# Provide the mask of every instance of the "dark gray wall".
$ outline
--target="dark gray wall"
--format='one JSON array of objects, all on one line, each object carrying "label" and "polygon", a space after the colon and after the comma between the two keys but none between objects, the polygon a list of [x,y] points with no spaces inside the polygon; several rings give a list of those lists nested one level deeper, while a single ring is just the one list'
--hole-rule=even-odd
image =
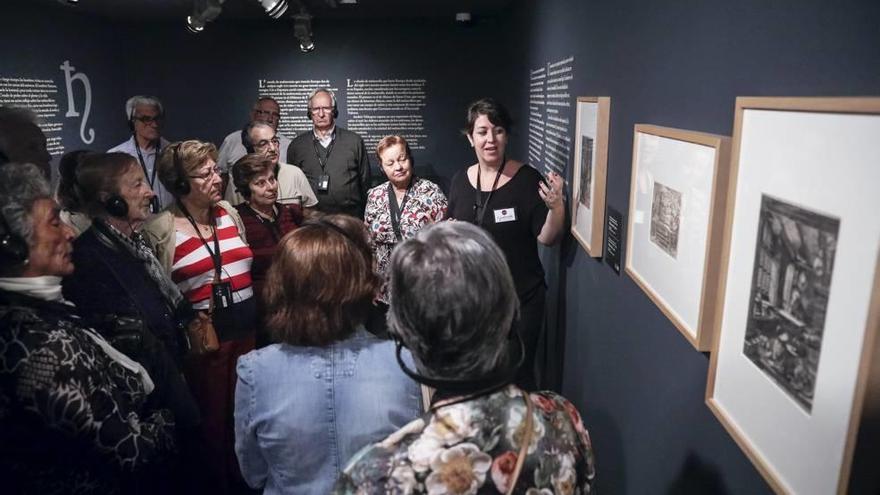
[{"label": "dark gray wall", "polygon": [[[58,86],[56,100],[60,106],[59,119],[64,122],[63,141],[68,151],[79,148],[105,150],[121,141],[113,130],[124,125],[124,106],[123,76],[120,70],[116,38],[111,27],[88,16],[80,15],[74,10],[58,8],[52,9],[33,7],[22,2],[15,4],[4,2],[0,9],[0,73],[4,77],[24,77],[54,80]],[[81,140],[79,118],[64,116],[68,108],[64,74],[59,67],[65,60],[89,78],[93,98],[87,126],[95,130],[95,140],[88,145]],[[80,83],[76,82],[73,86],[78,112],[83,113],[84,95]]]},{"label": "dark gray wall", "polygon": [[[610,2],[562,0],[520,1],[515,27],[528,42],[519,66],[521,115],[526,115],[528,69],[574,54],[576,60],[572,96],[612,96],[606,204],[626,214],[629,197],[633,128],[639,122],[731,135],[736,95],[880,95],[880,2],[860,2],[727,0],[655,1],[617,0]],[[703,403],[709,358],[691,347],[661,312],[626,275],[616,276],[608,266],[590,258],[570,237],[560,249],[545,252],[546,267],[558,277],[549,281],[559,293],[559,334],[548,339],[564,343],[557,355],[564,355],[562,393],[577,405],[591,431],[597,456],[599,493],[705,493],[760,494],[771,490]],[[520,136],[520,156],[525,156],[525,136]]]},{"label": "dark gray wall", "polygon": [[[316,50],[308,54],[300,54],[289,23],[214,23],[198,36],[185,32],[180,25],[124,26],[123,31],[127,47],[124,67],[127,91],[153,93],[165,99],[169,113],[166,134],[174,138],[197,137],[219,143],[226,134],[243,125],[253,101],[257,96],[257,79],[330,79],[331,83],[344,85],[346,79],[427,78],[427,106],[425,116],[428,149],[414,153],[420,166],[430,166],[440,176],[449,177],[459,169],[475,160],[467,141],[457,130],[463,126],[467,103],[488,93],[511,93],[517,86],[510,82],[510,58],[499,52],[488,58],[475,53],[507,34],[500,22],[489,19],[469,28],[450,21],[314,21]],[[345,125],[345,100],[340,96],[340,124]]]},{"label": "dark gray wall", "polygon": [[[0,73],[39,72],[58,79],[58,65],[66,58],[90,76],[95,96],[92,115],[99,149],[126,139],[122,107],[126,95],[151,92],[166,100],[169,116],[166,134],[172,138],[197,137],[218,142],[229,131],[240,126],[256,93],[256,78],[427,77],[431,109],[426,121],[432,145],[416,157],[447,178],[475,158],[459,132],[467,102],[487,94],[512,103],[520,125],[513,144],[525,158],[528,69],[570,55],[575,55],[574,95],[608,95],[613,97],[607,193],[608,204],[625,213],[628,202],[633,124],[641,122],[726,134],[732,130],[734,100],[737,95],[847,95],[880,94],[880,2],[768,1],[755,0],[613,1],[540,0],[518,2],[513,19],[502,18],[465,28],[438,21],[359,21],[315,22],[317,52],[303,56],[296,50],[289,25],[214,23],[200,37],[185,33],[179,23],[127,25],[50,8],[0,7]],[[770,489],[702,402],[709,357],[695,351],[626,275],[618,277],[605,265],[588,258],[569,237],[560,248],[543,253],[559,328],[550,332],[551,367],[564,359],[562,392],[581,409],[596,446],[600,493],[768,493]],[[70,149],[76,135],[65,138]]]}]

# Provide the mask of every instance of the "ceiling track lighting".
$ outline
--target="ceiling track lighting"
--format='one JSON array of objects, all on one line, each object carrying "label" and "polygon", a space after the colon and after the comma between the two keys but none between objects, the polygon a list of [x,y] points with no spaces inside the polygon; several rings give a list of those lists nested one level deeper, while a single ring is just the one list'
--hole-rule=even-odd
[{"label": "ceiling track lighting", "polygon": [[186,29],[192,33],[199,33],[203,31],[207,23],[213,21],[219,16],[222,11],[222,5],[225,0],[193,0],[193,13],[186,18]]},{"label": "ceiling track lighting", "polygon": [[312,39],[313,35],[311,24],[312,16],[303,8],[299,13],[293,16],[294,22],[294,35],[299,42],[300,49],[304,54],[312,51],[316,48]]},{"label": "ceiling track lighting", "polygon": [[258,0],[261,4],[266,13],[271,17],[277,19],[281,17],[287,11],[288,5],[288,0]]}]

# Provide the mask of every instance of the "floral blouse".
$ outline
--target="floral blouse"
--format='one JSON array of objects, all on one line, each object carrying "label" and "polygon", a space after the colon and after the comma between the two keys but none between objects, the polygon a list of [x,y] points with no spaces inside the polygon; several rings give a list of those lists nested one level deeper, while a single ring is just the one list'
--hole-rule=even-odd
[{"label": "floral blouse", "polygon": [[[448,202],[446,197],[437,185],[425,179],[415,178],[401,214],[400,229],[403,239],[408,239],[415,236],[417,232],[428,225],[442,220],[446,215]],[[365,222],[370,232],[379,273],[387,280],[387,271],[393,249],[397,242],[392,225],[387,182],[369,190],[365,213]],[[383,290],[382,299],[387,302],[387,285]]]},{"label": "floral blouse", "polygon": [[[463,494],[506,493],[510,486],[520,450],[527,408],[521,390],[513,385],[492,394],[464,402],[436,408],[391,435],[381,442],[367,447],[354,456],[340,476],[334,490],[336,494],[370,494],[385,493],[398,494],[447,493]],[[588,434],[575,407],[564,398],[551,392],[539,392],[527,395],[533,404],[533,430],[524,462],[513,493],[531,495],[568,494],[592,494],[595,475],[593,452]]]}]

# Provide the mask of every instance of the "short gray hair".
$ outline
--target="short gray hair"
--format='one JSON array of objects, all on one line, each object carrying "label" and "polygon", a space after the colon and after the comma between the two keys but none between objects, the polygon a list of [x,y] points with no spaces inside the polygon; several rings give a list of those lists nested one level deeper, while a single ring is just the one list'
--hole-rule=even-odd
[{"label": "short gray hair", "polygon": [[0,212],[12,234],[23,238],[29,245],[32,241],[33,229],[32,208],[35,202],[42,199],[51,199],[50,187],[41,170],[34,164],[10,163],[0,168]]},{"label": "short gray hair", "polygon": [[324,87],[320,87],[313,90],[309,95],[307,100],[307,104],[308,108],[311,108],[311,102],[314,97],[319,93],[325,93],[329,95],[331,99],[331,103],[333,107],[337,107],[337,102],[335,94],[331,89]]},{"label": "short gray hair", "polygon": [[262,120],[254,120],[245,127],[245,131],[243,137],[243,144],[247,146],[253,147],[254,145],[250,136],[251,131],[255,128],[260,127],[264,127],[269,129],[277,135],[276,129],[268,121]]},{"label": "short gray hair", "polygon": [[137,106],[151,106],[156,108],[159,113],[159,116],[164,117],[165,113],[163,103],[157,98],[152,96],[142,95],[131,96],[125,103],[126,120],[131,120],[134,116],[134,112]]},{"label": "short gray hair", "polygon": [[519,310],[517,293],[503,252],[484,230],[465,222],[441,222],[423,230],[397,247],[392,256],[390,272],[390,288],[391,300],[388,321],[391,333],[400,338],[412,353],[421,373],[433,378],[450,379],[478,378],[503,365],[508,358],[507,339]]}]

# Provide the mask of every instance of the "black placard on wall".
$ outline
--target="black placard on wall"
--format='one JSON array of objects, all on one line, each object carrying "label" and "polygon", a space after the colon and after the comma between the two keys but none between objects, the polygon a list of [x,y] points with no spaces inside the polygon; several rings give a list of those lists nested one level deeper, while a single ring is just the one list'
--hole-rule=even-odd
[{"label": "black placard on wall", "polygon": [[623,226],[622,214],[610,206],[607,209],[606,232],[606,243],[604,251],[604,261],[614,270],[617,275],[620,275],[621,249],[623,248],[621,231]]}]

